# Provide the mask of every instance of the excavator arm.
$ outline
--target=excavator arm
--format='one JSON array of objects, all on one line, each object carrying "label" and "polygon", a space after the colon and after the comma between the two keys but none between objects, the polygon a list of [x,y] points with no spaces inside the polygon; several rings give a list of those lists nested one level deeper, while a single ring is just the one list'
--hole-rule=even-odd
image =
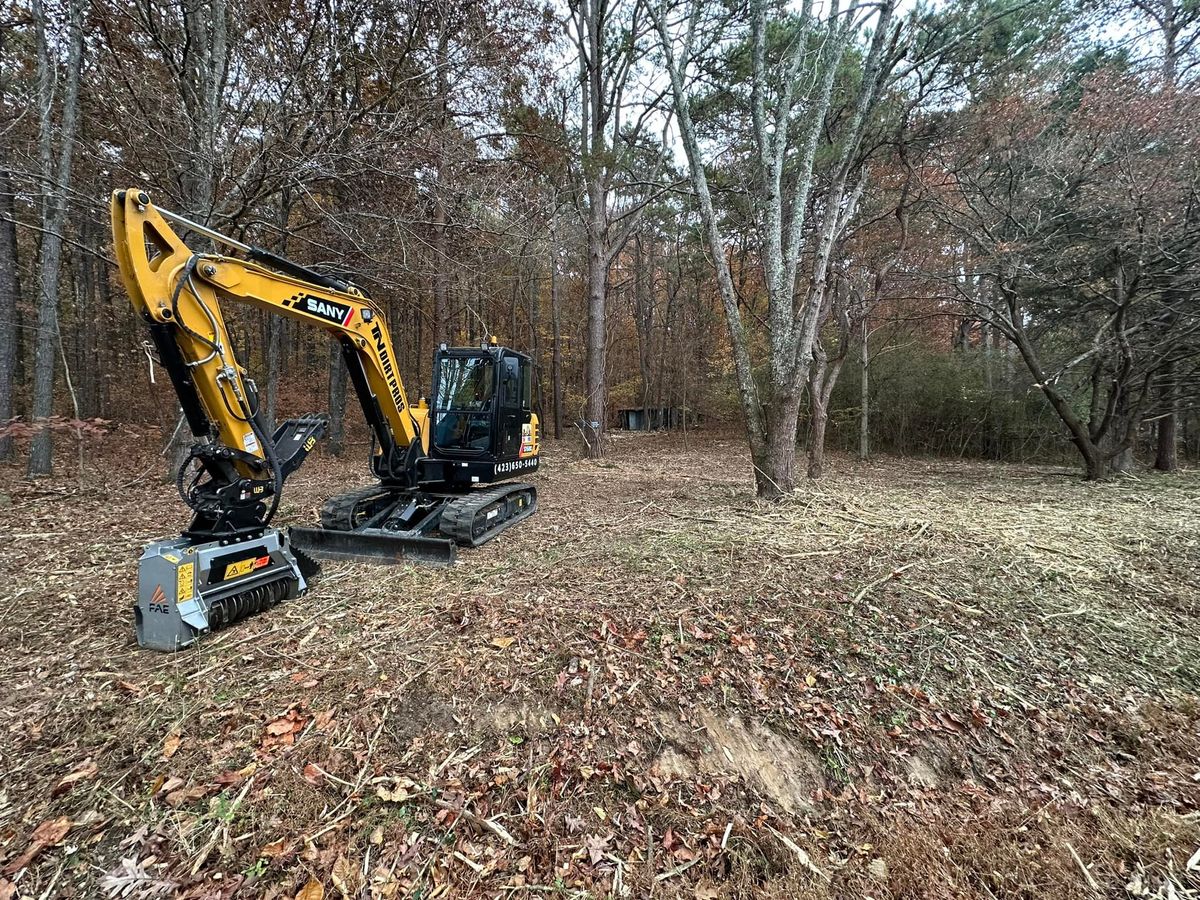
[{"label": "excavator arm", "polygon": [[[372,467],[380,478],[402,479],[406,470],[404,454],[427,451],[426,409],[412,410],[403,385],[383,312],[355,285],[307,269],[271,253],[236,242],[154,206],[143,191],[125,190],[113,193],[111,207],[115,254],[132,303],[148,324],[161,362],[168,370],[193,434],[228,451],[230,465],[242,478],[257,482],[287,460],[272,460],[273,442],[257,420],[257,389],[235,357],[221,308],[222,300],[243,303],[314,325],[331,333],[340,343],[352,382],[378,444]],[[251,260],[193,251],[169,224],[167,218],[244,251]],[[277,493],[278,484],[253,485]]]}]

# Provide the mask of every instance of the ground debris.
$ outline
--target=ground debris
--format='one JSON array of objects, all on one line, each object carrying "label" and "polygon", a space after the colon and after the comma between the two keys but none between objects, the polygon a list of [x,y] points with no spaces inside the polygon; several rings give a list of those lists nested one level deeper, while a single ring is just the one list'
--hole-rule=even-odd
[{"label": "ground debris", "polygon": [[[604,467],[552,449],[540,481],[541,511],[506,539],[463,554],[451,570],[328,565],[316,591],[170,657],[136,651],[129,614],[140,544],[183,525],[183,512],[156,483],[138,482],[118,500],[99,486],[44,504],[16,473],[0,472],[0,486],[18,510],[0,528],[71,535],[51,561],[37,540],[0,542],[0,569],[13,596],[0,637],[0,759],[0,868],[22,896],[352,898],[515,895],[709,897],[1000,897],[1052,893],[1062,897],[1139,896],[1190,897],[1197,889],[1199,725],[1197,475],[1086,486],[1050,468],[882,460],[866,466],[833,457],[831,477],[778,506],[755,501],[741,442],[721,437],[619,436]],[[345,464],[314,458],[284,501],[280,521],[309,521],[323,496],[348,489]]]}]

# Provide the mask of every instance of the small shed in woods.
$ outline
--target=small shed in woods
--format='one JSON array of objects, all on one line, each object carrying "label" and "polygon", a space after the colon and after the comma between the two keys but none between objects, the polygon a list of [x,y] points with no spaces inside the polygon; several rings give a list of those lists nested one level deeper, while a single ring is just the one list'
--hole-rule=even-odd
[{"label": "small shed in woods", "polygon": [[694,423],[694,418],[684,407],[631,407],[617,409],[618,427],[625,430],[636,431],[644,431],[677,428]]}]

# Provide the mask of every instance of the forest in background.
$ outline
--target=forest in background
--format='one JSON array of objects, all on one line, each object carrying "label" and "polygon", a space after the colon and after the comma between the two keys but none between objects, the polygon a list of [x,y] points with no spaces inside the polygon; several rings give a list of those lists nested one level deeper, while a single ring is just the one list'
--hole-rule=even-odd
[{"label": "forest in background", "polygon": [[[808,451],[807,475],[821,476],[824,449],[1076,462],[1089,479],[1147,464],[1168,471],[1200,455],[1198,332],[1200,122],[1196,86],[1200,7],[1194,0],[994,0],[927,6],[573,0],[567,7],[530,0],[296,0],[292,2],[19,0],[0,9],[0,456],[39,474],[81,464],[96,434],[130,425],[161,446],[177,429],[177,411],[123,291],[112,260],[106,198],[114,188],[145,187],[160,206],[316,268],[349,275],[386,308],[410,391],[426,389],[433,347],[498,339],[535,357],[543,432],[601,456],[618,407],[683,407],[694,419],[746,429],[761,496],[790,492],[797,441]],[[345,444],[346,374],[326,335],[259,312],[226,310],[271,419],[314,409],[331,413],[333,453]]]}]

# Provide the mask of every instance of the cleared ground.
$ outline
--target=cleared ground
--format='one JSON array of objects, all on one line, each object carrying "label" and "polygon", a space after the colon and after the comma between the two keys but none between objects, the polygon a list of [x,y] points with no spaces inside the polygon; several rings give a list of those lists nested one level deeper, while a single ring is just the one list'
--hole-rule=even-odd
[{"label": "cleared ground", "polygon": [[[1200,512],[1198,474],[1083,485],[1067,470],[929,461],[834,462],[831,477],[779,507],[756,504],[741,442],[703,433],[681,437],[617,437],[610,460],[598,465],[552,449],[538,479],[542,509],[504,544],[463,552],[453,570],[328,565],[313,594],[168,657],[135,650],[130,612],[140,546],[181,528],[184,511],[168,487],[136,476],[154,460],[125,458],[103,482],[34,482],[0,472],[0,851],[0,897],[638,897],[1200,897]],[[322,498],[365,480],[359,463],[313,459],[295,479],[280,521],[311,521]]]}]

